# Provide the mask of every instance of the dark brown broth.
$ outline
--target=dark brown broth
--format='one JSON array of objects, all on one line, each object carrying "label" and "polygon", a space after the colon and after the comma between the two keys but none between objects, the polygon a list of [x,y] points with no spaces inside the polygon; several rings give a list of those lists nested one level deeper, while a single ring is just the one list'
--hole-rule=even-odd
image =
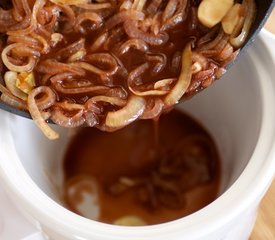
[{"label": "dark brown broth", "polygon": [[[64,159],[64,169],[65,183],[74,178],[86,176],[95,180],[98,188],[100,211],[99,221],[110,223],[124,216],[133,215],[142,219],[148,224],[156,224],[177,219],[197,211],[211,202],[217,197],[220,180],[220,161],[214,141],[204,128],[190,117],[182,112],[175,110],[161,117],[158,123],[158,138],[157,145],[155,139],[156,133],[153,122],[148,120],[141,120],[121,130],[111,133],[102,132],[93,128],[83,128],[79,130],[70,143]],[[159,169],[160,161],[164,160],[169,169],[169,164],[175,165],[178,176],[167,175],[164,179],[169,177],[177,181],[185,180],[182,192],[180,194],[183,200],[180,204],[168,206],[158,201],[156,205],[149,201],[140,201],[139,193],[142,187],[133,187],[116,195],[110,189],[122,176],[131,179],[146,179]],[[65,202],[68,208],[80,214],[74,206],[81,202],[81,192],[83,188],[75,199],[68,199],[64,193]],[[192,139],[198,139],[199,145],[191,144]],[[166,199],[174,199],[172,195],[166,194]],[[198,159],[192,159],[198,152]],[[157,194],[161,190],[155,188]],[[191,159],[181,159],[184,156]],[[158,150],[156,154],[156,144]]]}]

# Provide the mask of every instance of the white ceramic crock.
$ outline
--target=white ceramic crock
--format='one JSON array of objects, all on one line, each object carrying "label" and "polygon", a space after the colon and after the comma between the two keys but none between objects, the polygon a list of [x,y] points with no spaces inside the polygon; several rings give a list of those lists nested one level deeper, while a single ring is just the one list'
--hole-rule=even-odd
[{"label": "white ceramic crock", "polygon": [[[106,224],[86,219],[73,213],[61,206],[56,190],[62,182],[61,165],[62,155],[65,148],[69,134],[67,130],[57,128],[63,134],[58,141],[52,142],[44,138],[40,132],[31,121],[0,111],[0,179],[14,202],[25,215],[48,239],[59,240],[168,240],[243,240],[247,239],[253,226],[258,205],[273,178],[275,169],[275,51],[271,54],[272,45],[268,43],[265,33],[262,33],[255,43],[221,81],[217,82],[210,88],[179,107],[190,113],[206,127],[216,140],[222,158],[223,176],[219,197],[209,205],[193,214],[178,220],[158,225],[139,227],[123,227]],[[37,239],[38,235],[33,235],[32,239]]]}]

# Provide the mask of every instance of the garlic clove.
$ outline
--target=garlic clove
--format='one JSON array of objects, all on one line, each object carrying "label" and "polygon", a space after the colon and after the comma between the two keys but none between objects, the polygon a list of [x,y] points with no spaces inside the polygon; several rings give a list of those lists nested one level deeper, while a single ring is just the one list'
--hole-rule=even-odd
[{"label": "garlic clove", "polygon": [[203,0],[200,4],[198,10],[198,18],[201,23],[205,26],[211,28],[220,22],[224,17],[233,5],[234,4],[234,0]]},{"label": "garlic clove", "polygon": [[224,32],[228,34],[232,34],[233,31],[235,27],[240,20],[241,17],[244,13],[243,9],[244,10],[242,5],[238,3],[236,3],[227,13],[225,17],[222,20],[222,25]]}]

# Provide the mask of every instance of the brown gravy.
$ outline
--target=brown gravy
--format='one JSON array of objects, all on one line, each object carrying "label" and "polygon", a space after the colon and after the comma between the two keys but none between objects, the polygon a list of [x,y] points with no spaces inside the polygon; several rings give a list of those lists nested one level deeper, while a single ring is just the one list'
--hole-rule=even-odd
[{"label": "brown gravy", "polygon": [[[156,132],[153,121],[141,120],[121,130],[111,133],[102,132],[93,128],[83,128],[79,130],[70,143],[64,159],[64,173],[65,177],[64,192],[64,199],[68,208],[79,214],[102,222],[111,223],[124,216],[136,216],[141,219],[147,224],[157,224],[177,219],[192,213],[202,208],[211,202],[217,197],[220,180],[220,161],[214,141],[204,128],[190,117],[182,112],[174,110],[168,114],[161,116]],[[83,202],[84,192],[90,195],[89,202],[84,211],[80,206]],[[97,213],[87,213],[92,210],[92,201],[97,207]],[[157,143],[155,138],[157,132]]]}]

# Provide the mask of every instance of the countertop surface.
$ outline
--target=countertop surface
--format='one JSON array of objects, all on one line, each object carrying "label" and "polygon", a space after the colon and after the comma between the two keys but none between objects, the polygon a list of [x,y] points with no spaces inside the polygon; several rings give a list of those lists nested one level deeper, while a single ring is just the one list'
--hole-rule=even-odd
[{"label": "countertop surface", "polygon": [[275,179],[272,184],[264,198],[261,203],[258,213],[256,224],[252,233],[250,240],[274,240],[275,238]]}]

